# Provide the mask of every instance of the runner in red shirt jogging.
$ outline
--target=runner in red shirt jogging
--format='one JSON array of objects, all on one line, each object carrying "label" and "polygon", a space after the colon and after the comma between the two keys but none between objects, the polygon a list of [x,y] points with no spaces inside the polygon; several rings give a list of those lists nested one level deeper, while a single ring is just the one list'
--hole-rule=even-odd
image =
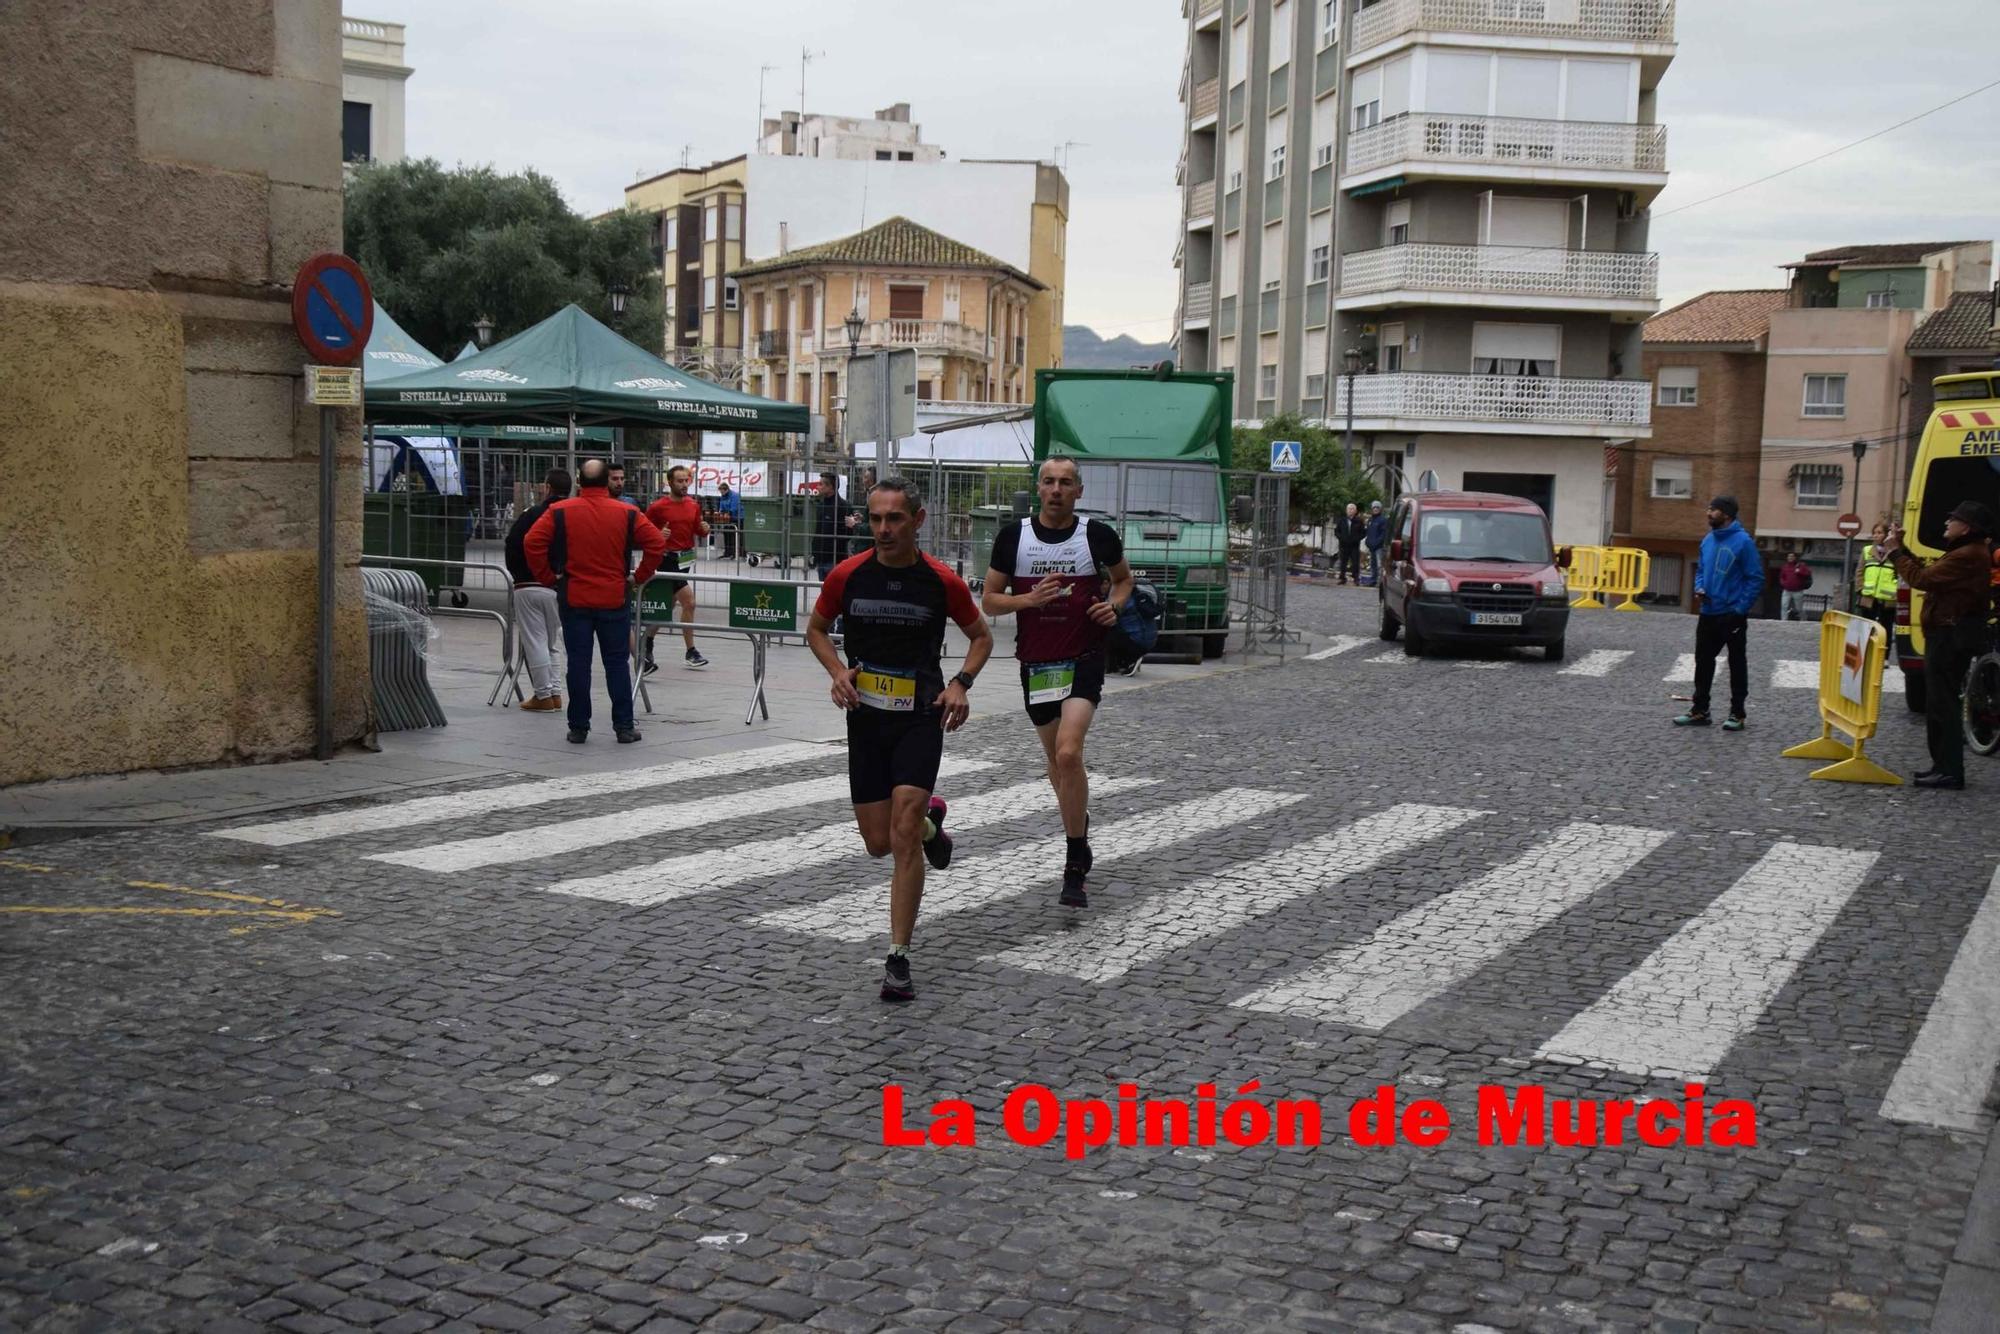
[{"label": "runner in red shirt jogging", "polygon": [[[692,474],[685,465],[676,465],[668,471],[669,494],[659,497],[646,511],[646,515],[666,536],[666,554],[660,568],[665,574],[692,570],[697,539],[706,536],[710,529],[701,516],[700,500],[688,494]],[[691,624],[695,614],[695,597],[691,585],[685,580],[667,580],[663,586],[675,609],[674,619],[683,623],[686,666],[704,669],[710,662],[697,649]],[[647,630],[642,674],[650,675],[658,670],[653,651],[657,628]]]},{"label": "runner in red shirt jogging", "polygon": [[[902,1002],[915,997],[908,951],[926,879],[925,863],[942,870],[951,861],[952,841],[942,830],[948,806],[934,794],[945,732],[960,728],[969,714],[967,692],[992,652],[992,634],[961,577],[917,549],[915,536],[925,517],[919,492],[909,482],[893,477],[876,484],[866,498],[873,547],[836,565],[827,575],[808,622],[807,643],[832,680],[831,700],[847,714],[850,791],[859,831],[871,857],[894,855],[890,908],[890,947],[881,988],[882,999]],[[946,683],[940,661],[947,618],[959,625],[970,640],[963,669]],[[843,618],[845,662],[829,636],[835,618]]]}]

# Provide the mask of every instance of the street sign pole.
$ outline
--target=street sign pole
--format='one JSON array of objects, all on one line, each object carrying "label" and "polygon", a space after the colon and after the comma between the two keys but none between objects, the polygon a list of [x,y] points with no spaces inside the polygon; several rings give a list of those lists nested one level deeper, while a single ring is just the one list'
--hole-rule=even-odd
[{"label": "street sign pole", "polygon": [[[301,265],[294,279],[292,304],[295,332],[315,361],[352,367],[362,355],[373,323],[373,299],[369,283],[357,264],[342,254],[316,254]],[[333,758],[335,571],[335,518],[337,491],[337,408],[331,404],[320,405],[317,615],[315,663],[315,756],[323,761]],[[307,380],[317,388],[312,370]]]},{"label": "street sign pole", "polygon": [[1860,529],[1860,501],[1861,465],[1867,449],[1866,441],[1858,439],[1853,443],[1852,450],[1855,463],[1854,506],[1850,514],[1842,517],[1841,528],[1846,531],[1843,576],[1847,584],[1847,612],[1852,615],[1858,607],[1858,581],[1854,561],[1854,540]]}]

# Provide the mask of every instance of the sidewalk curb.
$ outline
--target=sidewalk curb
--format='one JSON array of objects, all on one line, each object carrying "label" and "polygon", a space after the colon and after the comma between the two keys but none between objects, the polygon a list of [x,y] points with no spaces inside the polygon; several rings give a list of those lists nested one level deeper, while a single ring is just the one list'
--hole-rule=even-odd
[{"label": "sidewalk curb", "polygon": [[2000,1311],[2000,1127],[1989,1133],[1984,1160],[1972,1193],[1930,1327],[1932,1334],[1989,1334],[1995,1327],[1995,1313]]}]

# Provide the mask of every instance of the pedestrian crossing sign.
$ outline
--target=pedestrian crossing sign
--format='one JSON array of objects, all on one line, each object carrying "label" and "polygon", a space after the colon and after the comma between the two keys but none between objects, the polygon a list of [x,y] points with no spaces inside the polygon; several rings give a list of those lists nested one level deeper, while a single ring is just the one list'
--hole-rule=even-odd
[{"label": "pedestrian crossing sign", "polygon": [[1296,441],[1272,441],[1270,465],[1269,470],[1275,473],[1297,473],[1301,470],[1302,444]]}]

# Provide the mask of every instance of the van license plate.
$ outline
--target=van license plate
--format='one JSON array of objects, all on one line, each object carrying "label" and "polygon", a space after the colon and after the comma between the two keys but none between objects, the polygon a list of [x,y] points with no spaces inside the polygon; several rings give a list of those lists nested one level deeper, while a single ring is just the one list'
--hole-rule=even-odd
[{"label": "van license plate", "polygon": [[1524,616],[1520,613],[1476,612],[1471,614],[1471,623],[1476,626],[1522,626]]}]

